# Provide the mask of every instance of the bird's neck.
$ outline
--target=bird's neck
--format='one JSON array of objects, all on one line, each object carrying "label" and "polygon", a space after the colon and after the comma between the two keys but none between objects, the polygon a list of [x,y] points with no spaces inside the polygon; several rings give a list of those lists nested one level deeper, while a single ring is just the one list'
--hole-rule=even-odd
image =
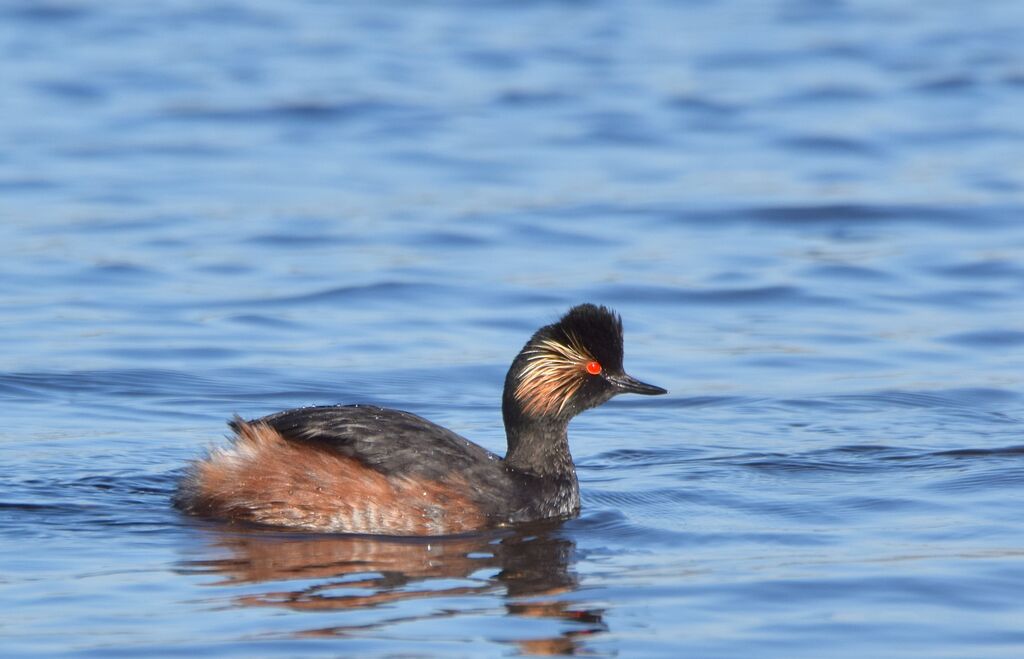
[{"label": "bird's neck", "polygon": [[506,423],[506,432],[508,443],[508,449],[505,459],[506,464],[520,471],[542,477],[575,477],[575,470],[568,443],[568,420],[556,419],[531,419],[527,417],[519,417],[515,423]]},{"label": "bird's neck", "polygon": [[503,419],[506,432],[508,447],[505,459],[507,465],[527,474],[542,477],[564,478],[575,483],[575,471],[568,443],[568,429],[569,417],[565,415],[549,416],[536,416],[529,414],[515,394],[518,383],[517,374],[522,372],[527,353],[532,343],[532,338],[515,359],[506,376],[502,402]]}]

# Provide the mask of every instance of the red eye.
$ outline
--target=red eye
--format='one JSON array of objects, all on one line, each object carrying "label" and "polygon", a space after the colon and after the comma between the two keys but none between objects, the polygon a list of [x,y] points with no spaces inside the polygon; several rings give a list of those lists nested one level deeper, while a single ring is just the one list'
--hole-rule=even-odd
[{"label": "red eye", "polygon": [[600,363],[596,361],[591,361],[587,363],[586,368],[587,372],[592,375],[597,375],[601,373],[602,369]]}]

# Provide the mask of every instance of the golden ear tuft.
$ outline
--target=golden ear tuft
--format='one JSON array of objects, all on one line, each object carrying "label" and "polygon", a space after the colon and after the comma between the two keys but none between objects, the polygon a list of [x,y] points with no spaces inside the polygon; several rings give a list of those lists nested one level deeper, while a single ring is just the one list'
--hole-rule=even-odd
[{"label": "golden ear tuft", "polygon": [[590,354],[574,334],[568,334],[566,343],[546,338],[525,351],[527,362],[519,374],[519,382],[515,391],[515,398],[521,402],[526,413],[532,415],[545,415],[561,412],[583,383],[585,373],[591,372],[591,364],[597,365],[599,374],[601,366]]}]

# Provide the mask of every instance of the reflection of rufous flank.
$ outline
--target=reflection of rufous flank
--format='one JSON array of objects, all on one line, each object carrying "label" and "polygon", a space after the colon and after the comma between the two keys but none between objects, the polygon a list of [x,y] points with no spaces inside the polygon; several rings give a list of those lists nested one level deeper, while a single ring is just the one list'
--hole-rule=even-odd
[{"label": "reflection of rufous flank", "polygon": [[565,636],[561,636],[549,638],[533,639],[514,641],[522,654],[530,656],[559,656],[579,654],[581,650],[581,646],[568,632]]},{"label": "reflection of rufous flank", "polygon": [[[313,588],[298,590],[288,590],[265,592],[259,595],[246,596],[236,599],[236,603],[249,607],[282,607],[295,611],[339,611],[347,609],[369,609],[394,602],[432,598],[444,598],[483,594],[496,589],[496,585],[487,583],[479,586],[460,586],[448,588],[411,590],[406,588],[398,590],[379,590],[372,595],[327,595]],[[340,594],[344,588],[380,588],[386,585],[386,578],[382,577],[359,583],[334,583],[329,589]]]},{"label": "reflection of rufous flank", "polygon": [[[558,597],[575,589],[577,580],[569,569],[574,547],[569,539],[547,536],[542,527],[533,528],[531,534],[493,534],[424,540],[359,536],[301,535],[234,527],[230,531],[216,534],[215,546],[231,553],[228,557],[189,562],[189,567],[219,574],[224,578],[213,585],[222,587],[273,581],[273,590],[255,593],[252,585],[245,586],[245,594],[232,599],[236,605],[250,607],[276,607],[298,612],[348,611],[378,609],[377,618],[368,622],[360,615],[359,624],[319,627],[291,632],[289,636],[314,637],[350,636],[388,628],[408,622],[479,615],[481,610],[493,611],[496,602],[504,599],[508,616],[556,619],[571,623],[564,635],[542,639],[509,640],[525,654],[586,653],[581,640],[606,629],[600,610],[579,609],[579,602],[560,601]],[[465,607],[412,607],[413,615],[401,602],[453,597],[464,598]],[[456,586],[435,579],[458,579]],[[482,568],[487,576],[477,575]]]},{"label": "reflection of rufous flank", "polygon": [[[255,607],[281,607],[296,611],[323,611],[371,608],[394,602],[428,598],[476,595],[495,591],[498,587],[492,583],[476,587],[454,587],[442,589],[396,590],[381,590],[369,595],[325,594],[314,589],[291,591],[280,591],[240,597],[235,600],[238,604]],[[342,593],[345,588],[381,588],[385,579],[379,578],[356,584],[348,582],[330,585],[324,589],[336,593]]]},{"label": "reflection of rufous flank", "polygon": [[569,608],[573,603],[557,600],[553,601],[510,603],[506,607],[511,614],[523,617],[546,618],[558,618],[574,622],[600,623],[602,620],[600,611],[584,610]]},{"label": "reflection of rufous flank", "polygon": [[[247,583],[293,579],[339,578],[349,575],[380,573],[400,582],[435,577],[462,577],[482,568],[495,566],[497,562],[491,554],[493,537],[474,537],[447,539],[431,543],[346,536],[313,536],[297,538],[278,537],[272,533],[253,532],[225,535],[216,544],[231,550],[232,556],[227,559],[192,562],[193,566],[210,569],[225,577],[219,584],[234,583]],[[366,587],[381,586],[380,580],[362,580],[351,583]]]}]

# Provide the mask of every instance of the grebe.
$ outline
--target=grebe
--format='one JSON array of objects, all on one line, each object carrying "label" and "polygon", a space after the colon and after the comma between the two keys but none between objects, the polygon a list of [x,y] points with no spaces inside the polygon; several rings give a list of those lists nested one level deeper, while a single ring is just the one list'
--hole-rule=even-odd
[{"label": "grebe", "polygon": [[576,516],[580,508],[579,488],[567,438],[568,422],[578,413],[602,404],[619,393],[664,394],[667,390],[638,381],[623,371],[622,319],[606,307],[584,304],[571,308],[558,322],[538,329],[515,358],[505,379],[502,408],[508,448],[503,459],[453,432],[410,413],[367,405],[303,407],[245,422],[237,416],[229,425],[235,433],[230,447],[213,450],[208,457],[193,463],[181,483],[174,503],[188,513],[229,520],[315,531],[391,535],[450,535],[530,521]]}]

